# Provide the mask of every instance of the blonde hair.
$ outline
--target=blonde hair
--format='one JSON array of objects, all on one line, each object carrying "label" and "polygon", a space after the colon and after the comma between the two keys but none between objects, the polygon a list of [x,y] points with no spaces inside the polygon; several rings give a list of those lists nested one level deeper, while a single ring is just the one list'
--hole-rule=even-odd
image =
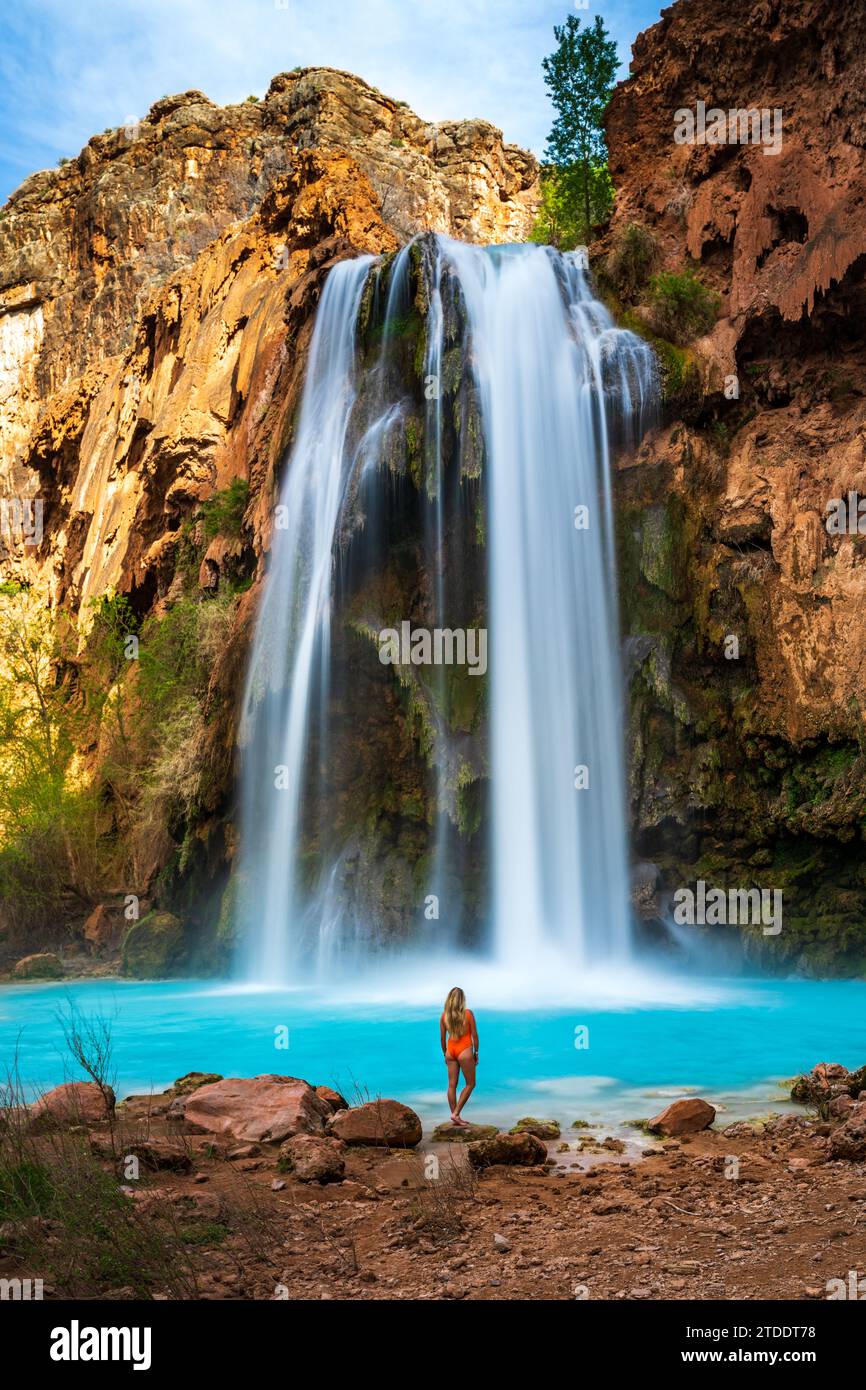
[{"label": "blonde hair", "polygon": [[463,1037],[466,1026],[466,998],[463,990],[457,987],[451,989],[445,1001],[444,1014],[446,1029],[451,1037]]}]

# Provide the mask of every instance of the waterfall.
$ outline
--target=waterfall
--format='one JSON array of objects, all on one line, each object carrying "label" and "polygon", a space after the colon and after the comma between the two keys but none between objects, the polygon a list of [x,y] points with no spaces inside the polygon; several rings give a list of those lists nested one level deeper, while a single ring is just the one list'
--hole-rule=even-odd
[{"label": "waterfall", "polygon": [[[653,353],[638,337],[618,329],[592,293],[579,256],[530,245],[482,248],[427,235],[413,265],[406,247],[388,266],[387,294],[380,290],[381,265],[368,257],[338,264],[329,274],[317,313],[296,440],[285,473],[248,674],[243,719],[241,898],[247,978],[274,984],[294,979],[312,962],[333,964],[349,943],[376,940],[375,924],[360,923],[342,888],[343,848],[333,844],[313,883],[302,872],[304,826],[322,848],[329,840],[322,778],[329,754],[331,646],[339,620],[334,591],[360,524],[347,515],[361,495],[366,546],[386,535],[389,500],[383,485],[416,417],[422,423],[418,548],[430,573],[423,615],[436,627],[460,627],[469,609],[459,543],[468,526],[467,487],[477,485],[484,512],[489,673],[488,944],[499,963],[518,970],[555,951],[580,967],[628,955],[630,933],[622,706],[610,464],[612,443],[637,439],[657,396]],[[435,665],[425,677],[432,737],[428,893],[440,895],[449,882],[448,922],[456,923],[453,794],[460,749],[444,718],[446,673]],[[423,347],[413,388],[400,379],[400,337],[418,304],[423,305]],[[362,370],[358,338],[367,281],[373,286],[365,315],[383,313],[381,346]],[[417,903],[406,903],[406,919],[418,922]]]},{"label": "waterfall", "polygon": [[258,981],[284,982],[291,968],[302,905],[297,848],[300,805],[311,719],[317,716],[326,724],[334,546],[350,473],[347,434],[355,393],[355,328],[359,306],[372,257],[338,263],[328,276],[319,306],[311,345],[297,441],[286,471],[275,519],[270,561],[248,671],[240,733],[244,748],[242,798],[243,853],[241,887],[241,917],[246,923],[247,974]]},{"label": "waterfall", "polygon": [[488,474],[489,620],[491,630],[492,914],[496,955],[511,967],[529,966],[553,943],[581,965],[627,954],[630,933],[622,709],[606,393],[627,420],[638,414],[652,394],[653,356],[640,339],[616,329],[603,307],[591,297],[579,255],[560,255],[532,246],[479,249],[450,242],[446,253],[456,268],[467,307],[475,373],[481,397]]}]

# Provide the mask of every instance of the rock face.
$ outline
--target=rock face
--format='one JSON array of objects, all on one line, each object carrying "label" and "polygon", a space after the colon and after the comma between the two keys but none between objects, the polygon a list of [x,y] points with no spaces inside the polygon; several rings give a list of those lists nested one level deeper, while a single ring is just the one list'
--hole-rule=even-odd
[{"label": "rock face", "polygon": [[72,1125],[88,1126],[101,1124],[109,1119],[115,1108],[115,1095],[110,1087],[101,1087],[94,1082],[70,1082],[57,1086],[38,1099],[29,1109],[30,1127],[37,1131]]},{"label": "rock face", "polygon": [[119,931],[119,926],[115,916],[106,904],[99,904],[86,919],[83,928],[83,937],[94,952],[99,952],[112,945]]},{"label": "rock face", "polygon": [[307,1082],[297,1078],[266,1073],[254,1078],[241,1079],[229,1078],[199,1087],[186,1098],[174,1102],[175,1113],[196,1130],[232,1136],[240,1142],[279,1142],[298,1134],[323,1134],[326,1120],[331,1114],[330,1108]]},{"label": "rock face", "polygon": [[358,1145],[395,1148],[415,1147],[420,1141],[422,1136],[421,1121],[415,1112],[405,1105],[395,1100],[384,1099],[340,1110],[329,1119],[327,1127],[328,1133],[350,1145]]},{"label": "rock face", "polygon": [[337,1182],[343,1179],[345,1172],[344,1154],[346,1146],[341,1140],[333,1137],[320,1137],[312,1135],[298,1135],[285,1141],[280,1148],[280,1166],[295,1175],[300,1181]]},{"label": "rock face", "polygon": [[501,1133],[489,1138],[470,1143],[467,1149],[468,1158],[473,1168],[480,1169],[495,1165],[538,1166],[547,1160],[547,1151],[543,1142],[530,1132],[506,1134]]},{"label": "rock face", "polygon": [[[35,480],[27,471],[33,428],[51,394],[57,399],[53,428],[63,430],[62,414],[74,410],[80,430],[93,415],[92,400],[112,374],[108,361],[129,349],[146,301],[230,227],[254,213],[278,184],[294,177],[311,150],[325,158],[335,152],[351,157],[374,204],[401,239],[427,227],[474,241],[523,239],[531,227],[538,202],[537,165],[532,156],[503,142],[501,133],[483,121],[428,123],[350,74],[323,68],[307,68],[276,76],[264,100],[221,109],[197,90],[161,99],[142,119],[92,139],[75,161],[30,176],[10,199],[0,219],[0,340],[6,372],[0,477],[13,495]],[[81,492],[70,498],[72,515],[86,510]],[[133,414],[155,426],[153,415],[134,409]],[[173,295],[176,313],[183,305],[178,286]],[[306,225],[308,236],[318,230],[312,218]],[[114,462],[124,459],[122,438]],[[209,286],[220,293],[219,276]]]},{"label": "rock face", "polygon": [[653,1133],[674,1137],[698,1132],[708,1128],[713,1123],[716,1113],[715,1108],[700,1098],[695,1097],[675,1101],[647,1123],[647,1128]]},{"label": "rock face", "polygon": [[[104,833],[124,848],[125,862],[114,871],[145,903],[183,918],[188,967],[224,968],[235,927],[225,890],[237,838],[232,816],[238,693],[272,527],[274,503],[295,424],[315,311],[325,278],[336,260],[366,254],[389,256],[413,233],[429,227],[470,240],[501,241],[528,235],[538,205],[537,162],[482,121],[427,123],[359,79],[328,69],[301,69],[275,78],[265,100],[221,109],[196,90],[160,100],[139,122],[93,138],[75,161],[28,178],[0,214],[0,493],[41,509],[39,539],[0,537],[0,578],[26,582],[52,608],[78,621],[82,660],[90,656],[96,605],[120,595],[137,632],[207,598],[225,600],[227,630],[207,646],[199,722],[182,741],[186,762],[181,777],[171,771],[157,814],[145,814],[106,786]],[[130,658],[119,672],[120,694],[131,735],[131,786],[153,787],[152,762],[163,740],[138,745],[138,666]],[[409,818],[422,824],[427,815],[414,784],[425,764],[407,729],[398,733]],[[152,960],[141,925],[126,937],[125,968],[129,974],[170,974],[177,962]],[[104,725],[83,740],[79,763],[95,783],[111,757],[112,730]],[[230,526],[193,519],[234,489],[238,513]],[[398,856],[370,868],[368,896],[382,898]],[[382,725],[400,715],[388,688],[389,709],[372,714]],[[100,952],[104,923],[91,920],[88,941]],[[353,785],[369,784],[364,768],[352,768]],[[406,899],[394,890],[396,921]],[[371,690],[371,710],[384,692]]]},{"label": "rock face", "polygon": [[[607,117],[611,170],[618,197],[612,227],[593,259],[602,272],[631,224],[646,228],[655,242],[656,269],[681,272],[690,262],[720,301],[716,325],[683,349],[659,343],[669,396],[664,424],[620,477],[621,565],[631,678],[630,791],[638,854],[658,864],[667,893],[703,878],[710,886],[776,888],[784,893],[783,931],[765,936],[760,922],[743,932],[749,954],[814,972],[859,972],[866,960],[863,817],[866,801],[861,725],[866,579],[859,535],[827,533],[828,505],[866,484],[862,464],[866,226],[858,211],[866,181],[862,52],[866,4],[855,0],[842,34],[832,5],[794,0],[715,7],[707,0],[678,0],[635,44],[630,78],[616,90]],[[780,111],[782,148],[769,156],[760,144],[676,144],[675,112],[694,108],[699,96],[708,108]],[[649,284],[632,288],[614,270],[610,284],[640,332],[653,312]]]}]

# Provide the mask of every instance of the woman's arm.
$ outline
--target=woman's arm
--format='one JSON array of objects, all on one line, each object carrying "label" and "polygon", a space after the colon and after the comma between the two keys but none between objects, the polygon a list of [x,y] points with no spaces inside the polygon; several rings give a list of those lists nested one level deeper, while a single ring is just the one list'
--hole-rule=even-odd
[{"label": "woman's arm", "polygon": [[470,1011],[470,1030],[473,1048],[477,1061],[479,1052],[479,1042],[477,1026],[474,1011]]},{"label": "woman's arm", "polygon": [[443,1056],[446,1054],[446,1030],[444,1012],[440,1017],[440,1043]]}]

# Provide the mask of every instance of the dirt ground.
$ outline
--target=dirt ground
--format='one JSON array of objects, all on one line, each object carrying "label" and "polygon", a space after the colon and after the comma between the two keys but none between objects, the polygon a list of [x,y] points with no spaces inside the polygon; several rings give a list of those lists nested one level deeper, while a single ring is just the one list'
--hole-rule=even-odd
[{"label": "dirt ground", "polygon": [[[278,1145],[240,1145],[188,1133],[154,1113],[143,1097],[123,1107],[121,1144],[135,1133],[179,1144],[192,1164],[187,1172],[153,1172],[126,1186],[144,1220],[162,1221],[168,1209],[198,1224],[190,1251],[195,1297],[207,1299],[467,1299],[496,1300],[827,1299],[829,1281],[866,1268],[866,1164],[827,1160],[825,1124],[797,1115],[771,1120],[761,1129],[745,1125],[652,1144],[641,1153],[602,1148],[603,1135],[568,1131],[549,1145],[549,1167],[471,1170],[463,1144],[423,1144],[415,1151],[349,1148],[343,1182],[304,1182],[278,1169]],[[13,1247],[0,1260],[0,1275],[34,1274],[16,1261]],[[131,1288],[100,1288],[98,1297],[132,1298]],[[44,1297],[61,1296],[50,1284]]]}]

